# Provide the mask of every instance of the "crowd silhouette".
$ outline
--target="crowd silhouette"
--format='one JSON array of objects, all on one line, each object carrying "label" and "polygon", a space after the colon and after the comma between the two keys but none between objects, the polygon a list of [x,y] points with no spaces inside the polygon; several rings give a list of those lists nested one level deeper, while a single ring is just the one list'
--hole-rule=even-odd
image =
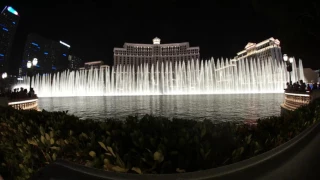
[{"label": "crowd silhouette", "polygon": [[288,92],[310,92],[314,90],[320,90],[320,85],[317,83],[313,83],[307,84],[301,80],[299,81],[298,81],[292,84],[292,82],[287,82],[287,88],[285,89],[287,93]]},{"label": "crowd silhouette", "polygon": [[29,92],[25,89],[21,87],[20,89],[18,88],[13,89],[13,91],[11,90],[6,91],[8,92],[0,93],[0,96],[5,97],[6,97],[11,100],[18,99],[35,98],[37,97],[32,87]]}]

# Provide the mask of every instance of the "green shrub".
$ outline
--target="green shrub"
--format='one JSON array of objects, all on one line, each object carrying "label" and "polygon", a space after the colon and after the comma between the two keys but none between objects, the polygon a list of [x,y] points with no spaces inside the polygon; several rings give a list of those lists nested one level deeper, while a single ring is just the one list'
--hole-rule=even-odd
[{"label": "green shrub", "polygon": [[26,179],[30,177],[41,168],[59,158],[87,166],[117,172],[140,173],[180,173],[208,169],[240,161],[271,149],[287,141],[305,129],[319,120],[320,102],[316,101],[311,104],[299,109],[285,117],[270,117],[259,120],[256,128],[252,129],[241,123],[232,123],[228,122],[216,124],[208,120],[200,121],[177,119],[169,120],[163,117],[157,117],[146,115],[141,119],[131,116],[124,121],[108,119],[104,121],[82,120],[65,112],[29,111],[21,111],[6,107],[0,107],[0,171],[4,177],[14,177],[18,179]]}]

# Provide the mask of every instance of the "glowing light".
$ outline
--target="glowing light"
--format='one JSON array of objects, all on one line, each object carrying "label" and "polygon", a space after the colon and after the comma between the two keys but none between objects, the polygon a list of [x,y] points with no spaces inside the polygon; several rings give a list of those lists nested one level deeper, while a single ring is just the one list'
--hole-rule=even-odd
[{"label": "glowing light", "polygon": [[63,56],[66,56],[66,54],[63,54]]},{"label": "glowing light", "polygon": [[67,44],[61,41],[60,40],[60,44],[67,46],[69,49],[70,47],[71,46]]},{"label": "glowing light", "polygon": [[48,52],[44,52],[45,55],[48,55]]},{"label": "glowing light", "polygon": [[3,58],[4,54],[0,54],[0,56],[2,56]]},{"label": "glowing light", "polygon": [[13,24],[16,24],[16,22],[13,22]]},{"label": "glowing light", "polygon": [[9,12],[18,16],[18,12],[10,6],[6,9],[9,11]]},{"label": "glowing light", "polygon": [[32,64],[31,61],[28,61],[27,64],[27,68],[31,68]]},{"label": "glowing light", "polygon": [[5,71],[2,75],[2,79],[8,78],[7,77],[7,73]]},{"label": "glowing light", "polygon": [[53,68],[51,69],[56,70],[56,67],[54,66],[51,67]]},{"label": "glowing light", "polygon": [[34,58],[32,62],[33,66],[36,66],[38,62],[38,59],[36,58]]},{"label": "glowing light", "polygon": [[290,57],[289,60],[290,63],[293,63],[293,57]]},{"label": "glowing light", "polygon": [[6,28],[1,28],[5,31],[8,31],[8,29]]},{"label": "glowing light", "polygon": [[20,77],[18,78],[17,79],[17,80],[22,81],[24,79]]},{"label": "glowing light", "polygon": [[24,103],[35,102],[39,100],[37,99],[34,99],[30,100],[21,101],[13,102],[9,102],[8,105],[12,105]]},{"label": "glowing light", "polygon": [[311,95],[307,94],[303,94],[291,93],[285,93],[285,95],[301,96],[308,97]]},{"label": "glowing light", "polygon": [[39,45],[33,42],[30,44],[37,46]]},{"label": "glowing light", "polygon": [[283,57],[284,61],[287,61],[288,59],[288,58],[287,54],[284,54]]}]

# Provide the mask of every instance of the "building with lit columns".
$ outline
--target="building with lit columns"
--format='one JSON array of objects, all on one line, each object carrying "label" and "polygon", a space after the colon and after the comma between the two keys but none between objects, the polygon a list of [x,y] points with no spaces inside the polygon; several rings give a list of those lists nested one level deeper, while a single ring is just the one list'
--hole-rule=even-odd
[{"label": "building with lit columns", "polygon": [[270,38],[259,43],[255,43],[249,42],[245,47],[245,49],[237,53],[237,56],[235,56],[234,60],[249,59],[262,59],[271,58],[278,61],[282,61],[282,54],[280,45],[280,41],[271,37],[272,38]]},{"label": "building with lit columns", "polygon": [[113,53],[114,51],[114,66],[121,65],[132,65],[137,66],[144,63],[153,64],[157,62],[161,63],[164,62],[169,61],[173,63],[180,61],[189,61],[193,59],[196,60],[200,58],[200,51],[199,47],[190,47],[189,42],[177,43],[164,44],[160,44],[160,39],[156,37],[153,40],[153,44],[126,43],[124,44],[123,48],[114,48]]}]

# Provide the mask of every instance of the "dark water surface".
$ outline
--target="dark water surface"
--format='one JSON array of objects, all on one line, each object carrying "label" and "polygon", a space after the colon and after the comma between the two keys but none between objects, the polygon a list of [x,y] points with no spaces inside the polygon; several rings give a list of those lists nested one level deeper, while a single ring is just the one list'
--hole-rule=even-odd
[{"label": "dark water surface", "polygon": [[209,119],[215,121],[241,121],[249,119],[257,119],[261,117],[274,116],[280,115],[280,104],[283,102],[284,94],[225,94],[223,95],[182,95],[144,96],[119,96],[87,97],[83,97],[39,98],[39,107],[48,111],[64,111],[68,110],[70,114],[73,114],[84,119],[89,118],[98,120],[108,118],[114,118],[123,119],[129,115],[136,115],[141,116],[147,114],[151,114],[157,116],[174,117],[198,120]]}]

